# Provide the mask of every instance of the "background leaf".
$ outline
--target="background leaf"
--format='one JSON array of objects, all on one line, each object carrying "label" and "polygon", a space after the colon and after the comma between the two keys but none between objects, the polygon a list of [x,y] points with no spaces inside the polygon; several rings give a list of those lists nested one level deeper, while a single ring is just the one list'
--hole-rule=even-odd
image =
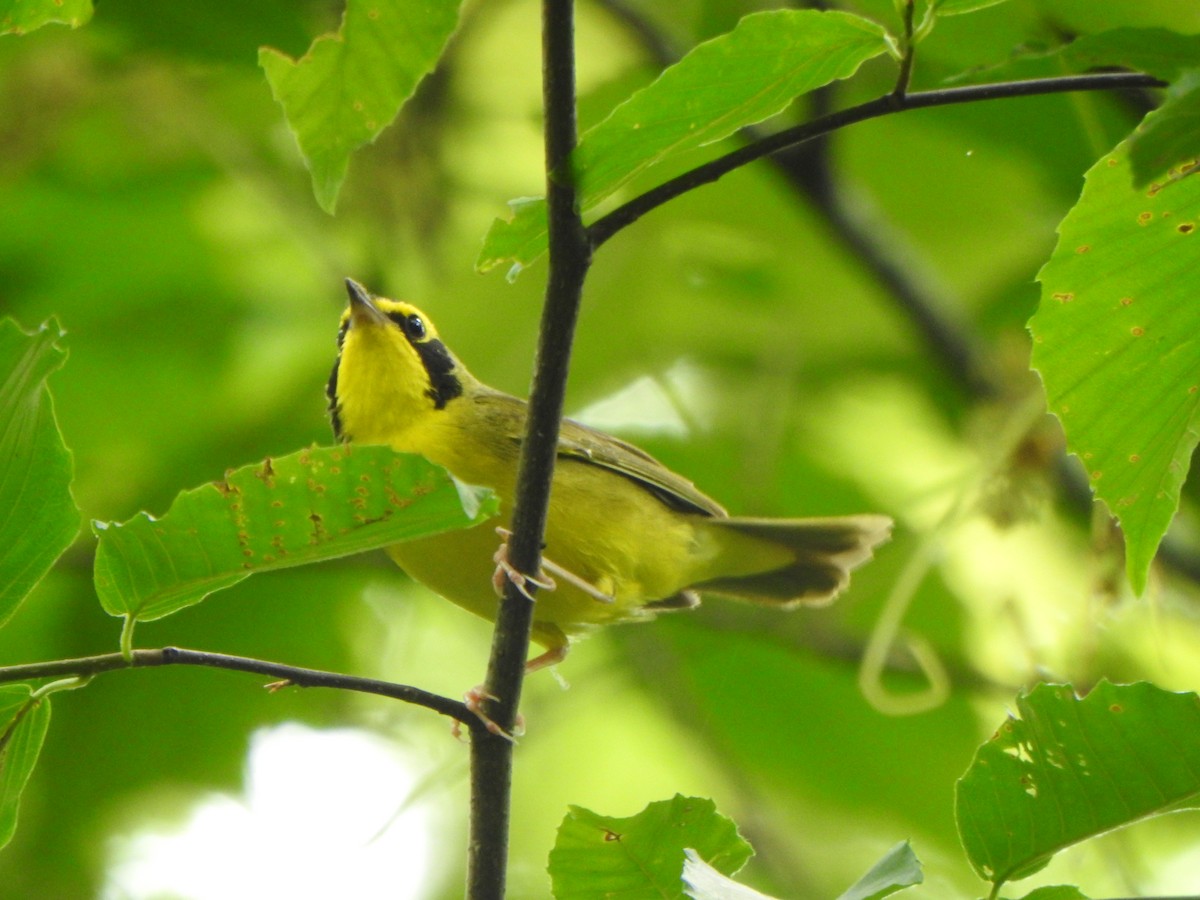
[{"label": "background leaf", "polygon": [[70,493],[73,470],[72,456],[64,444],[55,419],[53,404],[45,379],[64,364],[67,353],[55,344],[64,335],[53,319],[33,333],[25,333],[9,318],[0,322],[0,626],[12,616],[23,599],[77,536],[82,519]]},{"label": "background leaf", "polygon": [[1082,840],[1173,808],[1200,792],[1200,700],[1195,693],[1171,693],[1147,683],[1115,685],[1104,680],[1084,698],[1077,697],[1068,686],[1043,684],[1017,698],[1018,715],[1010,717],[980,750],[957,786],[956,813],[960,834],[970,860],[980,876],[996,884],[1025,877],[1044,867],[1055,853]]},{"label": "background leaf", "polygon": [[837,900],[879,900],[907,887],[922,883],[924,879],[921,863],[913,851],[909,842],[904,840],[890,849],[863,877],[840,896]]},{"label": "background leaf", "polygon": [[[578,182],[581,209],[588,210],[645,170],[674,156],[734,134],[739,129],[779,113],[800,95],[854,73],[863,62],[887,51],[884,28],[873,22],[847,13],[809,10],[775,10],[748,15],[730,32],[698,46],[659,76],[654,83],[636,93],[583,135],[570,161]],[[487,235],[478,265],[483,271],[507,261],[526,266],[545,250],[545,203],[523,203],[509,222],[497,221]]]},{"label": "background leaf", "polygon": [[1023,896],[1020,900],[1089,900],[1089,898],[1080,891],[1078,887],[1071,885],[1052,885],[1037,888]]},{"label": "background leaf", "polygon": [[1196,374],[1200,367],[1200,313],[1187,277],[1200,266],[1200,219],[1200,179],[1185,177],[1190,166],[1166,176],[1146,190],[1134,189],[1127,140],[1089,170],[1081,199],[1059,226],[1059,244],[1039,275],[1043,299],[1029,326],[1034,341],[1032,364],[1044,381],[1050,410],[1062,421],[1070,450],[1082,460],[1094,491],[1120,521],[1125,536],[1127,575],[1136,592],[1144,590],[1149,566],[1176,510],[1192,452],[1200,438],[1194,421],[1200,392]]},{"label": "background leaf", "polygon": [[457,23],[459,0],[348,0],[339,33],[318,38],[300,61],[270,48],[262,48],[258,58],[277,101],[281,104],[309,168],[316,197],[322,208],[332,214],[351,154],[362,145],[371,142],[389,125],[422,78],[433,68]]},{"label": "background leaf", "polygon": [[1192,72],[1171,88],[1167,100],[1139,128],[1132,139],[1131,160],[1135,185],[1143,186],[1178,164],[1194,161],[1200,150],[1200,72]]},{"label": "background leaf", "polygon": [[685,847],[694,849],[701,859],[728,876],[740,869],[754,852],[742,838],[733,822],[716,812],[715,804],[710,799],[676,796],[672,800],[653,802],[637,815],[624,818],[604,816],[580,807],[572,807],[560,826],[549,865],[555,900],[581,900],[615,895],[678,898],[684,897],[682,879]]},{"label": "background leaf", "polygon": [[975,12],[1008,1],[1006,0],[934,0],[934,5],[938,15],[945,16],[952,16]]},{"label": "background leaf", "polygon": [[146,621],[160,618],[199,601],[212,592],[232,586],[255,572],[285,568],[360,552],[400,541],[478,523],[496,511],[489,492],[456,483],[444,470],[415,455],[398,454],[383,446],[349,446],[307,450],[229,472],[224,481],[182,493],[160,520],[143,513],[122,524],[96,524],[99,543],[95,568],[96,591],[107,613]]},{"label": "background leaf", "polygon": [[92,18],[93,10],[91,0],[0,0],[0,34],[23,34],[37,29],[48,24],[65,24],[75,29],[86,23]]},{"label": "background leaf", "polygon": [[1163,28],[1118,28],[1108,31],[1079,37],[1063,48],[1061,52],[1064,58],[1080,68],[1116,65],[1154,75],[1166,81],[1177,81],[1186,71],[1200,66],[1200,35],[1180,33]]},{"label": "background leaf", "polygon": [[9,843],[15,831],[20,798],[36,763],[48,728],[50,717],[50,705],[47,697],[31,701],[32,691],[27,685],[0,685],[0,848]]}]

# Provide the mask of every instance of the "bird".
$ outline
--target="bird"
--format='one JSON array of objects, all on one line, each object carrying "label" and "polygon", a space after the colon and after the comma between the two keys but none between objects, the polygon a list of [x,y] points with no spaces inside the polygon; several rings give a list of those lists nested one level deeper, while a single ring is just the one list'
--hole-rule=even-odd
[{"label": "bird", "polygon": [[864,514],[822,518],[763,518],[732,516],[718,503],[635,445],[565,417],[561,423],[543,545],[543,572],[523,576],[509,566],[498,534],[510,526],[528,405],[525,401],[484,384],[469,371],[442,340],[431,319],[412,303],[376,296],[351,278],[345,281],[349,303],[339,322],[337,355],[327,387],[329,416],[337,441],[386,445],[398,452],[418,454],[449,471],[457,480],[491,489],[499,499],[498,521],[393,544],[385,549],[397,566],[440,596],[490,621],[496,620],[504,576],[546,588],[536,595],[531,637],[545,651],[526,663],[526,673],[561,662],[574,640],[604,625],[652,620],[659,612],[695,608],[703,593],[784,609],[828,603],[848,585],[850,572],[872,557],[874,548],[889,539],[893,521],[885,515]]}]

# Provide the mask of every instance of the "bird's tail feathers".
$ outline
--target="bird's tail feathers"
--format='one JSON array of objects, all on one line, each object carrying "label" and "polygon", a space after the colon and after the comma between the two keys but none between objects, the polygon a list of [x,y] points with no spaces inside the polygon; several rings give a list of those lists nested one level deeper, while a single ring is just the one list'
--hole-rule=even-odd
[{"label": "bird's tail feathers", "polygon": [[893,522],[888,516],[870,514],[840,517],[796,519],[716,518],[707,521],[711,527],[790,551],[792,559],[780,565],[754,572],[713,577],[692,586],[698,591],[718,594],[740,600],[776,606],[823,605],[833,600],[848,584],[851,571],[872,557],[873,549],[890,538]]}]

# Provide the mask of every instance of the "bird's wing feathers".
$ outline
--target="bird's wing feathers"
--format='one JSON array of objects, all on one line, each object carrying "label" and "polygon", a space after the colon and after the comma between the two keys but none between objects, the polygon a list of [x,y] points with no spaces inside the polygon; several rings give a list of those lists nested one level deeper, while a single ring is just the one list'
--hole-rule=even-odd
[{"label": "bird's wing feathers", "polygon": [[[671,508],[684,512],[707,516],[724,517],[728,514],[717,502],[700,491],[688,480],[668,469],[640,448],[612,436],[569,419],[564,419],[559,433],[558,457],[573,460],[606,469],[636,482]],[[510,439],[519,445],[522,441],[526,414],[526,402],[510,395],[496,392],[488,397],[488,403],[519,406],[519,414],[501,416],[511,423]]]},{"label": "bird's wing feathers", "polygon": [[680,511],[710,516],[723,517],[728,514],[718,503],[700,491],[688,480],[668,469],[640,448],[607,434],[570,420],[565,419],[560,429],[558,457],[579,460],[607,469],[631,479],[640,484],[669,506]]}]

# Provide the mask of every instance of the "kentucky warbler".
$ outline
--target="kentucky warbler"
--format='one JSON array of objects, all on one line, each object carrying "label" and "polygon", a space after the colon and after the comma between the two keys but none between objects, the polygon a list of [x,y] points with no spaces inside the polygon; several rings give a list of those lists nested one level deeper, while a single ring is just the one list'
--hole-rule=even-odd
[{"label": "kentucky warbler", "polygon": [[[847,585],[850,571],[870,558],[873,548],[889,538],[892,521],[882,514],[803,519],[731,518],[719,504],[635,446],[570,420],[563,420],[545,536],[545,561],[574,576],[537,595],[532,636],[547,651],[527,665],[530,670],[557,662],[566,655],[570,639],[604,623],[651,620],[658,611],[696,607],[700,591],[782,608],[828,602]],[[376,297],[348,278],[349,307],[341,318],[338,355],[327,389],[333,429],[340,440],[389,445],[397,451],[419,453],[465,482],[494,489],[501,503],[499,523],[508,527],[526,415],[526,402],[477,381],[442,342],[429,318],[409,303]],[[491,621],[498,614],[498,600],[491,587],[498,541],[495,522],[394,545],[387,552],[407,573],[445,598]]]}]

